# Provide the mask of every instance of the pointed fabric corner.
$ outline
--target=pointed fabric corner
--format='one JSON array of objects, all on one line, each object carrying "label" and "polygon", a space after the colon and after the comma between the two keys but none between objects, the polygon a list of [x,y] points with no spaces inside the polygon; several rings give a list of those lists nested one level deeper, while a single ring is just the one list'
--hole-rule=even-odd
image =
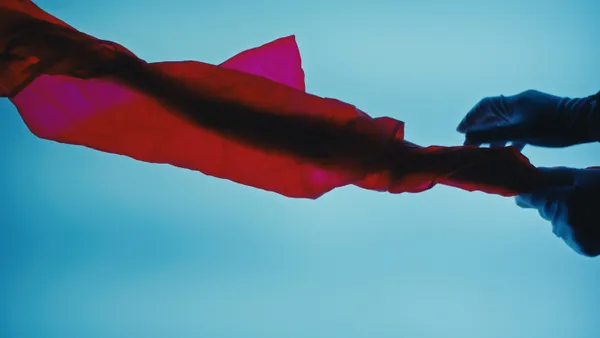
[{"label": "pointed fabric corner", "polygon": [[32,132],[39,137],[63,143],[79,145],[152,163],[165,163],[291,197],[316,198],[335,188],[352,184],[368,189],[395,193],[424,191],[439,183],[471,191],[478,190],[501,195],[511,195],[536,188],[541,184],[540,174],[525,157],[512,148],[486,149],[467,147],[419,147],[404,140],[404,123],[389,117],[373,118],[350,104],[306,93],[300,54],[294,36],[285,37],[243,52],[218,65],[192,61],[147,63],[120,45],[84,34],[41,10],[30,1],[0,0],[0,96],[9,97]]},{"label": "pointed fabric corner", "polygon": [[294,35],[286,37],[280,38],[264,45],[244,51],[240,53],[220,64],[221,67],[240,71],[266,78],[271,80],[300,90],[305,92],[305,75],[303,70],[300,52]]}]

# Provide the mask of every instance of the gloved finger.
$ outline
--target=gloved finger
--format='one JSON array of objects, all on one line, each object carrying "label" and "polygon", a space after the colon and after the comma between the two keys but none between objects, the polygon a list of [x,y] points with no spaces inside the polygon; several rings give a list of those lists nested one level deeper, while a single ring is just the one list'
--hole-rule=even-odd
[{"label": "gloved finger", "polygon": [[495,97],[486,97],[481,100],[470,110],[459,124],[456,130],[461,133],[466,133],[477,130],[487,129],[510,124],[510,123],[506,116],[507,113],[503,95]]},{"label": "gloved finger", "polygon": [[493,113],[489,109],[489,105],[487,102],[491,98],[485,98],[481,100],[472,108],[469,111],[461,121],[457,127],[456,130],[461,133],[465,133],[474,127],[479,125],[482,120],[486,118],[486,116],[493,116]]},{"label": "gloved finger", "polygon": [[527,133],[522,127],[518,126],[510,125],[505,126],[499,126],[485,130],[480,130],[468,132],[466,134],[466,138],[475,143],[519,142],[522,144],[527,137]]},{"label": "gloved finger", "polygon": [[538,191],[520,194],[515,197],[515,201],[518,206],[522,208],[529,208],[538,209],[543,207],[546,202],[550,189],[543,189]]},{"label": "gloved finger", "polygon": [[467,138],[466,138],[463,144],[465,146],[473,146],[477,147],[481,146],[481,143],[475,142],[472,141]]},{"label": "gloved finger", "polygon": [[542,199],[543,195],[531,193],[524,193],[515,197],[515,201],[517,205],[518,206],[522,208],[528,209],[531,208],[536,208],[535,198],[536,199]]},{"label": "gloved finger", "polygon": [[507,142],[492,142],[494,143],[490,143],[490,148],[501,148],[506,146]]},{"label": "gloved finger", "polygon": [[[542,206],[537,209],[541,217],[547,220],[552,222],[554,228],[557,228],[558,223],[566,222],[567,218],[567,209],[566,202],[567,196],[572,189],[568,187],[561,187],[548,190],[545,196],[545,202]],[[560,220],[562,222],[557,222]]]}]

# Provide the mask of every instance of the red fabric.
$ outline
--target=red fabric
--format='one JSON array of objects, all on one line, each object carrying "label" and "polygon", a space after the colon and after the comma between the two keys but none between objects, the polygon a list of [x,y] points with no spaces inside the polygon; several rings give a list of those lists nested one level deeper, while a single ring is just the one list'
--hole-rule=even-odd
[{"label": "red fabric", "polygon": [[352,184],[368,189],[395,193],[424,191],[439,183],[461,188],[508,196],[540,187],[542,177],[524,156],[512,148],[489,149],[466,147],[420,147],[403,140],[404,123],[388,117],[372,118],[352,105],[306,93],[300,54],[293,35],[241,53],[218,66],[194,61],[147,63],[120,45],[85,35],[41,10],[30,1],[0,0],[0,96],[9,97],[31,131],[40,138],[88,147],[153,163],[165,163],[292,197],[316,198],[337,187]]}]

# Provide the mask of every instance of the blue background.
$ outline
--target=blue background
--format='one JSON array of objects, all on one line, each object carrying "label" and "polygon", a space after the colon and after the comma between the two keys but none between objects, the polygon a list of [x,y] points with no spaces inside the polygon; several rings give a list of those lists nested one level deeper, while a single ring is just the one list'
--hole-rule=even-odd
[{"label": "blue background", "polygon": [[[518,209],[513,199],[467,192],[441,186],[421,194],[389,195],[346,186],[315,201],[291,199],[169,166],[146,164],[123,157],[37,139],[28,130],[9,101],[1,99],[0,108],[0,337],[20,338],[123,337],[314,337],[597,338],[600,334],[600,261],[579,256],[551,234],[551,228],[535,211]],[[599,1],[424,1],[261,1],[105,0],[101,1],[37,0],[44,9],[89,34],[121,43],[148,61],[192,59],[218,63],[240,51],[295,33],[302,53],[309,92],[348,101],[374,116],[388,115],[406,121],[406,138],[418,144],[458,145],[463,139],[454,129],[467,111],[483,96],[517,93],[531,88],[563,96],[586,96],[600,90]],[[597,144],[558,150],[526,148],[525,153],[536,165],[600,166]]]}]

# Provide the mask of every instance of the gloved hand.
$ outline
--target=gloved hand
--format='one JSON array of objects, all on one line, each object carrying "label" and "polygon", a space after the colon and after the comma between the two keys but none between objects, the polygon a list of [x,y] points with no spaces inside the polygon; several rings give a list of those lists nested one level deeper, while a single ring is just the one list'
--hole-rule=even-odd
[{"label": "gloved hand", "polygon": [[[552,223],[554,234],[565,241],[575,251],[583,255],[592,257],[600,255],[600,167],[584,169],[577,169],[561,167],[554,168],[539,168],[548,179],[549,185],[543,190],[516,196],[517,205],[523,208],[532,208],[537,209],[542,217]],[[561,185],[553,185],[559,181]]]},{"label": "gloved hand", "polygon": [[554,96],[534,90],[529,90],[513,96],[506,96],[486,97],[476,104],[458,126],[457,131],[466,134],[465,145],[474,145],[489,144],[493,147],[503,147],[509,142],[520,150],[527,144],[545,147],[564,147],[589,142],[600,141],[600,117],[595,96],[573,99]]}]

